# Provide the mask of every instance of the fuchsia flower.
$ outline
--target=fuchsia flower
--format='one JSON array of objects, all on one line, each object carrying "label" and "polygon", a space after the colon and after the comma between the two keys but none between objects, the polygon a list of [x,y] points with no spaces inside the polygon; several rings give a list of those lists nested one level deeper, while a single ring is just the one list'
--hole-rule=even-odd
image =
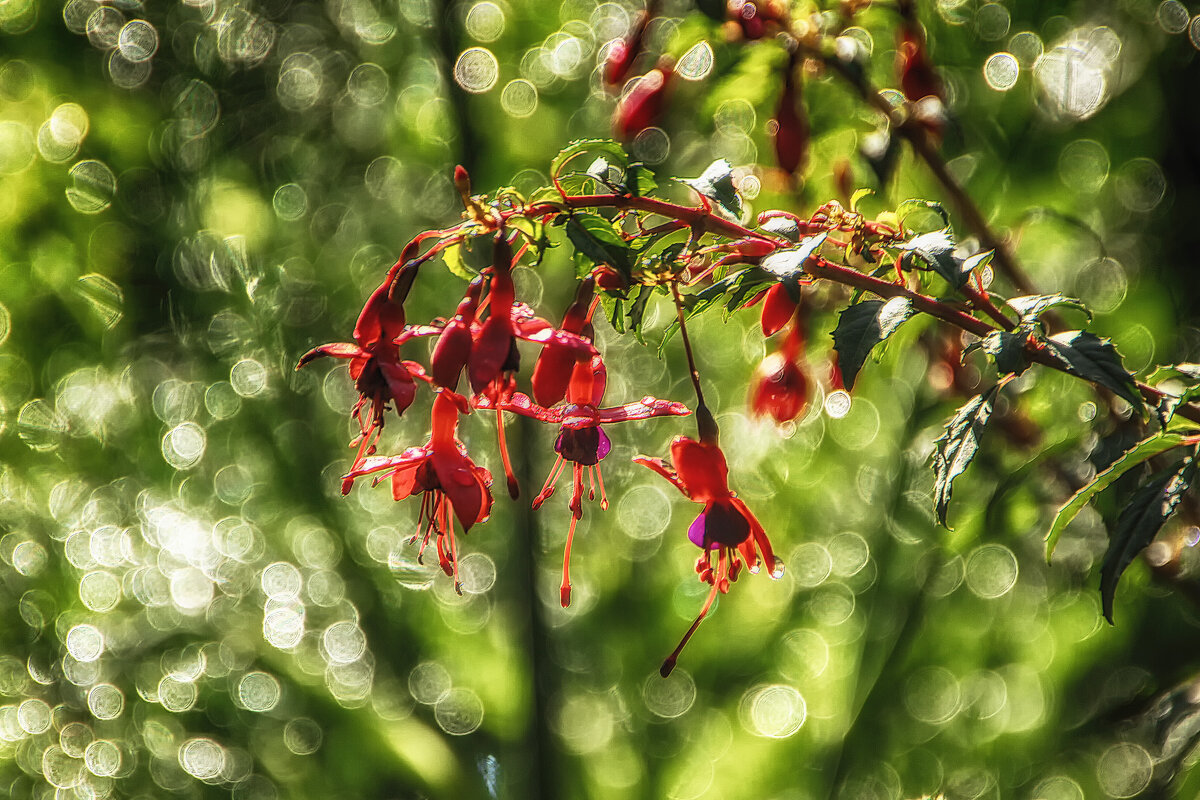
[{"label": "fuchsia flower", "polygon": [[[507,410],[545,422],[561,426],[554,447],[558,457],[542,489],[531,504],[536,510],[551,496],[567,461],[573,464],[572,494],[569,505],[572,515],[564,556],[560,601],[564,608],[570,605],[570,556],[574,533],[581,517],[585,474],[589,485],[589,499],[594,499],[598,485],[602,511],[608,506],[603,480],[598,464],[610,453],[611,443],[601,424],[646,419],[661,416],[683,416],[691,412],[681,403],[646,397],[639,401],[612,408],[600,408],[606,386],[606,368],[600,355],[575,360],[562,393],[557,392],[558,378],[553,374],[560,366],[555,351],[548,346],[541,356],[547,360],[542,371],[535,370],[535,377],[542,375],[542,382],[535,382],[535,391],[542,387],[543,395],[552,401],[565,398],[565,403],[549,408],[538,404],[522,393],[513,393],[511,397],[495,406],[499,411]],[[564,327],[577,325],[581,332],[590,328],[592,286],[588,280],[581,287],[575,303],[568,311]],[[582,320],[571,320],[581,302],[587,310]]]},{"label": "fuchsia flower", "polygon": [[399,345],[411,334],[406,324],[403,302],[417,271],[418,261],[405,262],[403,257],[391,269],[382,283],[369,297],[357,322],[353,334],[354,343],[330,343],[312,349],[300,358],[297,370],[319,357],[350,358],[349,372],[361,397],[352,408],[352,417],[358,421],[361,433],[351,444],[360,446],[354,464],[374,452],[374,443],[384,424],[384,415],[390,402],[397,415],[402,415],[415,399],[416,387],[414,378],[427,379],[423,368],[415,362],[400,360]]},{"label": "fuchsia flower", "polygon": [[[769,414],[779,424],[796,418],[807,408],[810,397],[809,381],[801,362],[804,345],[802,330],[803,320],[797,309],[780,350],[765,357],[755,372],[749,400],[753,414],[758,418]],[[768,309],[764,303],[764,320]]]},{"label": "fuchsia flower", "polygon": [[[634,461],[653,470],[667,479],[688,498],[705,506],[688,529],[689,540],[704,551],[697,561],[696,570],[701,581],[709,584],[712,588],[701,611],[676,648],[663,663],[660,672],[664,678],[674,669],[678,656],[709,611],[718,593],[727,593],[732,582],[737,581],[744,561],[751,574],[760,571],[760,559],[769,566],[771,578],[779,579],[783,573],[783,562],[775,556],[763,527],[745,504],[729,489],[727,461],[716,442],[698,441],[679,435],[671,444],[671,465],[658,458],[637,455]],[[718,558],[713,565],[714,551]]]},{"label": "fuchsia flower", "polygon": [[423,495],[417,531],[411,541],[422,538],[418,559],[422,558],[431,535],[436,534],[436,547],[441,568],[454,579],[456,592],[463,593],[458,572],[458,555],[451,514],[458,519],[465,535],[474,524],[485,521],[489,516],[493,500],[489,487],[493,481],[489,471],[474,464],[456,434],[459,414],[470,412],[465,397],[444,389],[437,392],[431,414],[431,437],[427,445],[409,448],[399,455],[387,457],[367,457],[344,477],[343,493],[347,493],[355,479],[370,474],[375,474],[374,484],[391,477],[393,498],[398,501],[418,492]]}]

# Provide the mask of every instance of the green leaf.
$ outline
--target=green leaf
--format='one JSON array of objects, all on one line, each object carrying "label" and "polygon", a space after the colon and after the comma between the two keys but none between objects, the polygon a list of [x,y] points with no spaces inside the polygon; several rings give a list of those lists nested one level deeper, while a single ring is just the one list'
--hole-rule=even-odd
[{"label": "green leaf", "polygon": [[955,243],[949,227],[941,230],[915,236],[910,240],[898,246],[902,250],[911,251],[911,255],[906,257],[906,266],[912,267],[914,258],[925,264],[923,268],[919,263],[914,266],[931,270],[941,276],[956,289],[964,285],[970,276],[970,269],[966,267],[966,260],[957,258],[954,254]]},{"label": "green leaf", "polygon": [[733,168],[726,159],[716,160],[696,179],[678,179],[683,183],[717,203],[719,207],[735,218],[741,215],[742,203],[733,182]]},{"label": "green leaf", "polygon": [[761,231],[795,242],[800,241],[800,232],[797,220],[788,216],[781,215],[770,217],[759,226]]},{"label": "green leaf", "polygon": [[614,141],[603,139],[587,139],[573,141],[562,150],[558,154],[551,162],[551,176],[557,176],[567,162],[580,155],[589,152],[595,152],[609,156],[619,168],[624,169],[628,162],[628,157],[621,145]]},{"label": "green leaf", "polygon": [[1155,409],[1161,428],[1165,428],[1169,425],[1178,409],[1184,406],[1200,397],[1200,386],[1192,386],[1185,389],[1179,396],[1166,394]]},{"label": "green leaf", "polygon": [[1044,313],[1052,307],[1065,305],[1083,311],[1090,321],[1093,313],[1079,300],[1067,297],[1059,293],[1046,295],[1027,295],[1009,299],[1007,303],[1018,315],[1023,324],[1029,324],[1037,322]]},{"label": "green leaf", "polygon": [[951,498],[954,480],[965,471],[978,451],[979,441],[985,429],[993,409],[993,404],[1000,387],[999,383],[982,394],[973,398],[960,408],[946,426],[945,434],[936,441],[933,462],[935,474],[935,510],[941,525],[948,528],[947,521],[948,506]]},{"label": "green leaf", "polygon": [[1026,334],[1022,332],[994,331],[966,348],[964,354],[971,352],[976,349],[981,349],[993,358],[998,371],[1003,374],[1008,373],[1020,375],[1031,365],[1025,353]]},{"label": "green leaf", "polygon": [[900,325],[915,314],[910,300],[903,297],[897,297],[887,300],[865,300],[846,308],[840,313],[838,323],[833,333],[834,344],[845,387],[850,391],[867,356],[874,346],[894,333]]},{"label": "green leaf", "polygon": [[658,185],[652,171],[640,162],[629,165],[625,175],[625,187],[630,194],[636,197],[643,197],[647,196],[656,189]]},{"label": "green leaf", "polygon": [[951,224],[949,215],[940,203],[918,198],[911,198],[902,202],[896,209],[896,213],[902,222],[911,214],[915,211],[919,210],[930,210],[936,213],[940,218],[945,229],[949,229]]},{"label": "green leaf", "polygon": [[1178,465],[1154,476],[1136,491],[1119,516],[1102,564],[1100,589],[1104,616],[1112,625],[1115,592],[1121,576],[1136,555],[1151,543],[1163,525],[1172,515],[1190,486],[1197,468],[1195,457],[1188,457]]},{"label": "green leaf", "polygon": [[628,322],[627,329],[632,332],[639,343],[645,344],[642,331],[644,314],[649,300],[654,290],[652,286],[640,285],[633,290],[626,312]]},{"label": "green leaf", "polygon": [[1102,491],[1131,469],[1151,458],[1184,443],[1185,439],[1182,435],[1174,433],[1158,433],[1136,444],[1079,490],[1059,509],[1045,538],[1046,554],[1047,562],[1051,558],[1057,543],[1063,532],[1070,523],[1095,495]]},{"label": "green leaf", "polygon": [[467,236],[462,242],[449,246],[442,251],[442,259],[451,273],[468,281],[472,280],[485,268],[491,265],[494,237],[489,234]]},{"label": "green leaf", "polygon": [[595,265],[608,265],[618,270],[627,281],[632,282],[632,262],[629,246],[616,230],[611,222],[597,215],[580,213],[572,215],[565,225],[568,237],[579,253]]},{"label": "green leaf", "polygon": [[1127,401],[1139,412],[1144,410],[1144,402],[1132,376],[1123,366],[1120,354],[1109,340],[1085,331],[1067,331],[1049,337],[1045,343],[1051,351],[1065,362],[1069,373],[1104,386]]},{"label": "green leaf", "polygon": [[1149,383],[1155,384],[1168,379],[1179,379],[1190,385],[1200,383],[1200,364],[1190,363],[1181,363],[1179,364],[1159,366],[1147,379]]},{"label": "green leaf", "polygon": [[825,241],[828,233],[823,233],[804,239],[798,247],[775,251],[761,260],[761,268],[775,277],[779,281],[789,280],[794,281],[804,274],[803,265],[821,246]]}]

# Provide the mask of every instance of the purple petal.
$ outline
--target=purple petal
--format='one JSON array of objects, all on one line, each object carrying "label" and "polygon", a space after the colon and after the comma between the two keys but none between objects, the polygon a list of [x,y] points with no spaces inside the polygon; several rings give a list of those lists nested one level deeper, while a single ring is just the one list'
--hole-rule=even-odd
[{"label": "purple petal", "polygon": [[734,547],[745,541],[751,532],[749,521],[729,502],[714,501],[707,504],[703,512],[693,521],[688,531],[689,541],[703,549],[716,549],[723,546]]},{"label": "purple petal", "polygon": [[596,429],[599,435],[596,458],[597,462],[605,458],[611,450],[611,442],[609,438],[598,425]]}]

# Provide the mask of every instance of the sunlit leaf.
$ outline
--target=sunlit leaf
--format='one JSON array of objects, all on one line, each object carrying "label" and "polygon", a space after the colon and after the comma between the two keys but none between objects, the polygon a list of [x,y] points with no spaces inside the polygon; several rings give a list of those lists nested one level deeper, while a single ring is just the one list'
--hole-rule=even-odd
[{"label": "sunlit leaf", "polygon": [[915,314],[910,300],[903,297],[897,297],[886,300],[865,300],[848,307],[840,313],[838,323],[833,333],[834,346],[838,354],[838,362],[846,388],[851,389],[867,356],[876,345],[889,337],[907,320]]},{"label": "sunlit leaf", "polygon": [[998,384],[973,398],[960,408],[946,426],[945,434],[936,441],[933,462],[935,474],[934,498],[936,515],[942,525],[947,527],[947,516],[954,480],[966,470],[978,451],[980,438],[987,426],[1000,385]]}]

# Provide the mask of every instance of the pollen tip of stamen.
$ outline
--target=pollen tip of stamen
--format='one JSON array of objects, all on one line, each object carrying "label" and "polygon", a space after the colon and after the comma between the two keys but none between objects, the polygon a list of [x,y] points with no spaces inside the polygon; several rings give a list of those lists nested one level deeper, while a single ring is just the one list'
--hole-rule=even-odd
[{"label": "pollen tip of stamen", "polygon": [[569,584],[565,584],[560,587],[560,603],[563,608],[569,608],[571,600],[572,586]]},{"label": "pollen tip of stamen", "polygon": [[463,596],[463,587],[461,581],[455,581],[454,587],[456,592],[459,596]]},{"label": "pollen tip of stamen", "polygon": [[507,480],[507,486],[510,497],[514,500],[518,499],[520,495],[520,489],[519,484],[515,476],[509,476]]},{"label": "pollen tip of stamen", "polygon": [[353,486],[353,479],[344,479],[341,485],[341,492],[344,497],[349,494]]},{"label": "pollen tip of stamen", "polygon": [[663,679],[669,677],[676,665],[676,656],[672,655],[663,662],[660,668],[660,675]]},{"label": "pollen tip of stamen", "polygon": [[609,502],[606,498],[602,498],[600,505],[601,510],[607,510],[609,506]]}]

